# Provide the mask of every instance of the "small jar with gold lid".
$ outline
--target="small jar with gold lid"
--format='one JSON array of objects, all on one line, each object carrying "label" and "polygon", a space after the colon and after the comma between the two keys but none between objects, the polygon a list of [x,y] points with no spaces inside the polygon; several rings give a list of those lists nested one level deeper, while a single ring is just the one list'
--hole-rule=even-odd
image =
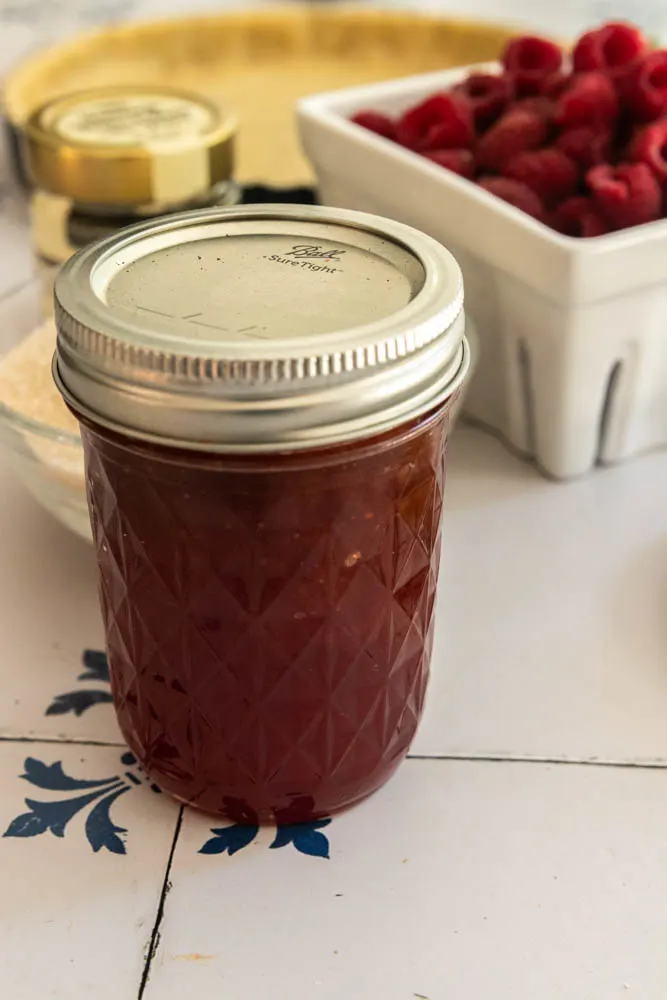
[{"label": "small jar with gold lid", "polygon": [[33,238],[43,280],[45,314],[52,314],[53,278],[60,265],[81,248],[136,222],[192,208],[232,206],[240,202],[240,189],[233,179],[233,148],[236,120],[205,97],[158,86],[138,85],[101,88],[73,93],[47,103],[31,116],[26,131],[28,164],[34,187],[31,206]]}]

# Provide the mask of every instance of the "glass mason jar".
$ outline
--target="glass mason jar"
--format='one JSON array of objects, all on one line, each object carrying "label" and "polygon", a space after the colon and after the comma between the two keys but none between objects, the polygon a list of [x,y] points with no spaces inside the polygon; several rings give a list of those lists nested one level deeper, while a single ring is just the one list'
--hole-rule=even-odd
[{"label": "glass mason jar", "polygon": [[81,252],[64,266],[56,282],[57,355],[53,372],[65,399],[82,423],[89,500],[115,705],[125,740],[154,780],[182,801],[241,822],[297,822],[329,814],[366,796],[388,779],[407,752],[422,713],[431,650],[449,409],[467,372],[461,273],[453,257],[435,241],[403,225],[349,211],[291,206],[190,213],[140,226]]},{"label": "glass mason jar", "polygon": [[43,313],[48,316],[53,313],[53,283],[57,269],[79,249],[141,221],[189,209],[237,205],[241,198],[240,188],[233,179],[233,144],[237,121],[205,97],[160,87],[148,86],[119,86],[74,92],[50,102],[33,113],[26,128],[27,166],[35,187],[31,200],[32,234],[43,290]]}]

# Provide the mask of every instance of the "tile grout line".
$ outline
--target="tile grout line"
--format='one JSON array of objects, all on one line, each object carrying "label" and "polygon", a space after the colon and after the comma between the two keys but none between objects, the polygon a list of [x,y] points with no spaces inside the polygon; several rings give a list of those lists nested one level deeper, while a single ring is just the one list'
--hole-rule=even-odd
[{"label": "tile grout line", "polygon": [[438,761],[525,764],[609,768],[645,770],[667,770],[667,761],[627,761],[617,760],[564,758],[543,756],[544,757],[508,756],[497,754],[483,754],[475,755],[450,753],[448,754],[408,754],[406,759],[420,761]]},{"label": "tile grout line", "polygon": [[29,744],[42,744],[72,746],[83,746],[117,748],[125,748],[126,744],[120,741],[118,742],[84,739],[34,736],[9,736],[0,734],[0,743]]},{"label": "tile grout line", "polygon": [[149,981],[151,966],[159,945],[160,937],[160,929],[164,916],[167,896],[171,888],[170,876],[177,844],[181,831],[185,807],[181,804],[175,827],[174,834],[167,862],[166,869],[155,920],[150,939],[144,967],[138,993],[137,1000],[142,1000]]},{"label": "tile grout line", "polygon": [[[418,761],[438,761],[552,765],[647,770],[667,770],[667,760],[648,760],[630,761],[603,759],[538,756],[505,755],[501,753],[474,754],[453,752],[441,754],[408,754],[406,759]],[[121,741],[109,741],[67,737],[31,736],[13,736],[0,734],[0,743],[27,744],[37,744],[125,749],[127,745]]]}]

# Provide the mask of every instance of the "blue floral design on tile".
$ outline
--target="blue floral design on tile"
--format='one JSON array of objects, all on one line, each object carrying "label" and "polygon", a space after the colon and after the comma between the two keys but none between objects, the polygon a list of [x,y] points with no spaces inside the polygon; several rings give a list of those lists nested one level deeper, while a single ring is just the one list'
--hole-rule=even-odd
[{"label": "blue floral design on tile", "polygon": [[126,768],[123,772],[108,778],[88,780],[77,779],[65,773],[60,760],[50,764],[32,757],[26,759],[21,777],[33,786],[46,791],[65,793],[65,797],[44,801],[28,798],[24,799],[29,811],[16,816],[2,836],[17,838],[32,838],[48,832],[59,838],[64,837],[68,824],[75,816],[91,807],[85,822],[85,831],[88,842],[95,853],[103,849],[115,854],[126,854],[126,846],[123,838],[128,831],[113,822],[110,811],[116,800],[138,785],[148,781],[153,792],[159,793],[160,789],[147,778],[131,752],[127,751],[120,758],[120,763]]},{"label": "blue floral design on tile", "polygon": [[110,683],[110,675],[107,657],[105,651],[85,649],[82,655],[82,662],[85,668],[84,672],[79,675],[78,680],[87,680]]},{"label": "blue floral design on tile", "polygon": [[[278,825],[275,837],[270,846],[271,850],[293,845],[297,851],[303,854],[328,860],[330,856],[330,847],[328,837],[320,831],[331,823],[330,817],[296,824],[287,823]],[[211,829],[212,836],[197,853],[210,855],[227,853],[231,856],[251,844],[257,836],[259,829],[257,825],[234,824],[224,827]]]},{"label": "blue floral design on tile", "polygon": [[330,859],[330,847],[328,837],[319,831],[331,823],[331,819],[327,818],[298,824],[285,824],[278,826],[276,836],[269,848],[278,849],[291,844],[302,854],[326,859]]},{"label": "blue floral design on tile", "polygon": [[[46,710],[45,715],[50,716],[62,715],[72,713],[78,717],[95,705],[112,703],[112,696],[110,690],[102,690],[94,688],[84,688],[79,690],[70,691],[56,696]],[[104,651],[87,649],[83,651],[82,662],[85,669],[78,677],[78,681],[90,681],[106,685],[110,683],[109,669],[106,655]]]},{"label": "blue floral design on tile", "polygon": [[[63,838],[71,821],[79,814],[87,814],[84,827],[87,840],[94,853],[104,850],[114,854],[126,854],[125,834],[129,831],[113,822],[111,811],[116,801],[137,786],[148,784],[152,791],[159,794],[160,790],[145,773],[130,750],[120,756],[121,769],[116,775],[99,779],[79,779],[65,772],[61,760],[51,763],[32,757],[26,758],[21,778],[35,787],[48,792],[60,793],[60,797],[46,800],[25,798],[28,811],[16,816],[2,836],[6,838],[33,838],[49,832],[59,838]],[[328,817],[301,823],[281,822],[278,816],[276,834],[269,848],[278,849],[291,845],[302,854],[326,859],[330,857],[329,840],[321,831],[332,822]],[[250,845],[258,835],[259,827],[252,815],[243,809],[240,814],[241,821],[210,829],[212,835],[198,852],[207,855],[227,854],[232,856]]]},{"label": "blue floral design on tile", "polygon": [[198,853],[211,855],[227,853],[231,856],[251,844],[257,835],[260,827],[235,824],[226,827],[218,828],[212,828],[211,832],[214,836],[205,843]]}]

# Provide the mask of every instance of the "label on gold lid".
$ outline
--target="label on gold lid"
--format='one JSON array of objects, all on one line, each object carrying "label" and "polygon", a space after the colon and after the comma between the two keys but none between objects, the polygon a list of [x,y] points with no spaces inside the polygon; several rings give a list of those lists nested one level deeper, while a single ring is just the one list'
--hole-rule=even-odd
[{"label": "label on gold lid", "polygon": [[199,196],[232,176],[235,119],[206,97],[163,88],[136,85],[83,91],[57,98],[33,113],[26,127],[28,166],[37,188],[88,205],[141,206],[153,204],[176,205]]},{"label": "label on gold lid", "polygon": [[158,144],[188,142],[210,131],[216,125],[211,108],[190,98],[150,93],[82,100],[80,104],[66,109],[59,115],[55,109],[51,122],[46,115],[43,125],[50,125],[55,133],[66,140],[90,145],[139,146],[150,148]]}]

